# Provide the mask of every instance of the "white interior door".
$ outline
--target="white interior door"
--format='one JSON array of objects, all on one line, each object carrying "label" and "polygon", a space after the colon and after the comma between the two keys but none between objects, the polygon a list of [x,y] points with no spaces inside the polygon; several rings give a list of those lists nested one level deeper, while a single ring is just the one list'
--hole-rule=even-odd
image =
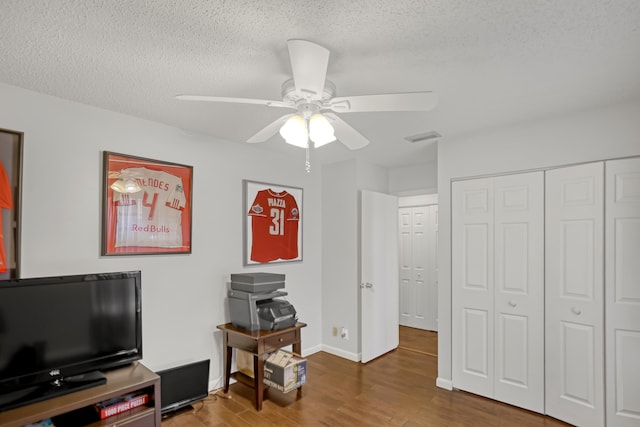
[{"label": "white interior door", "polygon": [[437,292],[436,253],[436,234],[437,204],[428,206],[404,207],[399,209],[400,244],[400,325],[427,330],[437,330]]},{"label": "white interior door", "polygon": [[426,330],[438,331],[438,310],[437,306],[438,294],[438,248],[437,244],[438,238],[438,205],[430,205],[428,208],[428,215],[426,239],[426,295],[426,304],[425,308]]},{"label": "white interior door", "polygon": [[572,424],[586,427],[604,425],[604,412],[603,281],[603,244],[604,226],[603,163],[594,163],[546,171],[546,247],[545,252],[546,272],[545,372],[545,409],[547,414]]},{"label": "white interior door", "polygon": [[494,224],[493,177],[473,180],[454,182],[452,186],[452,378],[454,387],[488,397],[493,397],[494,365],[494,324],[493,307],[494,301],[493,254]]},{"label": "white interior door", "polygon": [[537,412],[544,413],[544,218],[544,172],[534,172],[497,177],[494,180],[494,228],[495,234],[494,265],[495,383],[495,399]]},{"label": "white interior door", "polygon": [[398,199],[394,196],[363,190],[361,194],[361,279],[360,283],[361,299],[361,362],[367,362],[398,347],[399,292]]},{"label": "white interior door", "polygon": [[640,426],[640,325],[640,158],[606,161],[606,177],[605,270],[606,356],[606,411],[607,425],[625,427]]},{"label": "white interior door", "polygon": [[399,317],[399,324],[403,326],[416,327],[416,323],[420,323],[415,318],[414,296],[415,290],[413,257],[414,213],[414,207],[403,207],[399,209],[399,232],[400,240],[399,244],[400,262],[400,281],[399,296],[400,300]]}]

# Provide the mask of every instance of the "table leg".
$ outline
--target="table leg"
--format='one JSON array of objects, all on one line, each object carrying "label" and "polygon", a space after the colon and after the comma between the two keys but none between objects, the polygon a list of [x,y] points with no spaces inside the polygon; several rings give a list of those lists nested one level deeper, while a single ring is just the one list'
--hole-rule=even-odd
[{"label": "table leg", "polygon": [[264,373],[264,360],[262,356],[254,354],[254,384],[255,402],[256,408],[259,412],[262,408],[262,405],[264,389],[263,375]]},{"label": "table leg", "polygon": [[[293,353],[298,355],[301,356],[301,341],[299,336],[298,335],[296,342],[293,343],[292,347]],[[297,397],[298,399],[302,397],[302,385],[298,387],[297,392]],[[298,328],[297,334],[300,334],[300,330]]]},{"label": "table leg", "polygon": [[228,346],[227,339],[227,334],[223,332],[223,345],[225,361],[225,379],[224,377],[225,382],[224,393],[229,393],[229,388],[231,369],[232,355],[233,347]]}]

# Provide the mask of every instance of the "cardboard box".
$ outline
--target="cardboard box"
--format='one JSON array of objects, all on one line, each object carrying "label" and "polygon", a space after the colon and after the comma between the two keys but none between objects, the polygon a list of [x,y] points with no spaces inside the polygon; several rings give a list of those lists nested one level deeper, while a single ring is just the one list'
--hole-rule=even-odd
[{"label": "cardboard box", "polygon": [[281,391],[286,393],[303,385],[306,381],[306,376],[307,360],[294,354],[283,350],[278,350],[270,355],[266,360],[264,366],[264,383]]}]

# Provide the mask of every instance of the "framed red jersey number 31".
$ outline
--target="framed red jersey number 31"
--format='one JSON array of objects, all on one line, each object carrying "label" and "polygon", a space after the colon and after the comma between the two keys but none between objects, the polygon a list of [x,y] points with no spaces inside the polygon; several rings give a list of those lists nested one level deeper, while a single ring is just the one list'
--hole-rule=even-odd
[{"label": "framed red jersey number 31", "polygon": [[244,204],[244,265],[300,261],[302,260],[302,205],[303,189],[299,188],[267,183],[243,180]]}]

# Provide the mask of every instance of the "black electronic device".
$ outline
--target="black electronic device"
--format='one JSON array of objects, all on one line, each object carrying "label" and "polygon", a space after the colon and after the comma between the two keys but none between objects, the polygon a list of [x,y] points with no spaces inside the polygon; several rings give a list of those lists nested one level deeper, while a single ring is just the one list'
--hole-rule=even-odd
[{"label": "black electronic device", "polygon": [[163,370],[157,372],[161,379],[161,412],[164,417],[169,416],[190,407],[192,403],[203,399],[208,396],[208,391],[210,360],[209,359]]},{"label": "black electronic device", "polygon": [[17,407],[102,384],[106,381],[100,371],[131,363],[142,358],[141,271],[136,271],[89,274],[35,278],[15,279],[0,281],[0,411]]},{"label": "black electronic device", "polygon": [[257,272],[251,273],[231,274],[227,301],[231,318],[231,322],[234,326],[250,330],[280,330],[295,325],[297,321],[296,312],[292,304],[286,301],[287,292],[277,290],[285,287],[285,274]]},{"label": "black electronic device", "polygon": [[280,299],[270,299],[268,300],[258,301],[256,305],[257,309],[260,326],[260,329],[265,330],[278,330],[293,326],[297,323],[296,310],[288,301]]}]

